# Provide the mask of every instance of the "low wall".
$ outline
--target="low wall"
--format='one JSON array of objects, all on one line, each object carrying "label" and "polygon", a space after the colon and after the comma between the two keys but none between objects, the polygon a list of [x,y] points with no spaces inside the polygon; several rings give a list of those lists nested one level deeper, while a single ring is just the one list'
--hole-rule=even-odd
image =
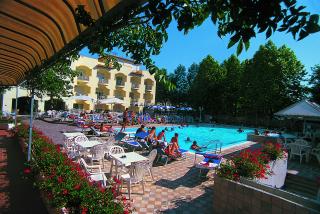
[{"label": "low wall", "polygon": [[261,135],[247,134],[247,140],[250,141],[261,143],[270,142],[275,143],[277,142],[277,138],[275,137],[273,137]]},{"label": "low wall", "polygon": [[[214,185],[214,213],[222,214],[231,213],[250,213],[254,214],[259,213],[264,213],[268,214],[272,213],[277,214],[277,213],[302,214],[320,213],[318,207],[312,209],[303,205],[294,202],[269,192],[245,184],[224,179],[217,176],[216,175]],[[277,191],[277,190],[272,188],[272,190]]]}]

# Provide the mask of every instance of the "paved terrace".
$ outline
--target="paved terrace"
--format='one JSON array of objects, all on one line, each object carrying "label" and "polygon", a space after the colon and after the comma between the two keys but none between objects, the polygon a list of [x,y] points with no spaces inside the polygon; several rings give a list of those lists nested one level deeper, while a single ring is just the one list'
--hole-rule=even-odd
[{"label": "paved terrace", "polygon": [[[199,171],[193,166],[194,155],[188,154],[186,160],[176,161],[172,162],[165,166],[157,166],[153,168],[155,181],[151,181],[151,177],[146,177],[147,181],[145,185],[145,194],[142,194],[142,189],[141,184],[132,188],[132,204],[137,213],[204,213],[212,213],[214,204],[214,198],[213,186],[214,184],[212,171],[208,174],[207,178],[201,178],[199,175]],[[52,139],[57,144],[61,144],[63,141],[62,131],[72,131],[77,129],[77,127],[63,124],[54,124],[36,120],[34,125]],[[310,172],[313,177],[320,174],[319,167],[307,167],[307,165],[301,165],[294,161],[290,161],[288,167],[290,169],[297,169],[301,175],[306,175],[310,176]],[[234,154],[245,148],[255,148],[259,145],[253,142],[249,142],[223,151],[223,153],[227,158],[230,154]],[[104,169],[105,172],[109,172],[109,163],[107,163]],[[127,195],[127,188],[122,189],[123,194]],[[41,204],[43,203],[35,201],[34,204]]]}]

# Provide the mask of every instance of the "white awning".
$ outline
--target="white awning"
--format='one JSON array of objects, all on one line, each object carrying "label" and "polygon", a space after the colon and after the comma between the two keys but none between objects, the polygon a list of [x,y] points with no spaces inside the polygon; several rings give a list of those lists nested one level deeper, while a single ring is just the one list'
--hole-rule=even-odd
[{"label": "white awning", "polygon": [[296,103],[274,114],[276,116],[278,116],[290,118],[295,118],[309,120],[320,120],[320,106],[317,104],[313,102],[307,100],[303,100],[301,101]]}]

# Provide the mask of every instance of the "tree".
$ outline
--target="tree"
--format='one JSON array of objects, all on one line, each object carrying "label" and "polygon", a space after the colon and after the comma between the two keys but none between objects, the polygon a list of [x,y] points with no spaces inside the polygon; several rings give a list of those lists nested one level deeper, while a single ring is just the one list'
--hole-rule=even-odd
[{"label": "tree", "polygon": [[176,105],[183,105],[185,104],[187,100],[188,84],[186,70],[185,66],[184,66],[180,64],[174,71],[173,75],[172,76],[172,82],[176,85],[176,89],[173,91],[172,92],[172,98],[171,102]]},{"label": "tree", "polygon": [[44,71],[39,71],[35,74],[31,76],[27,76],[26,80],[21,86],[26,89],[29,90],[31,95],[33,94],[40,98],[44,95],[48,95],[52,103],[54,98],[59,98],[69,96],[71,95],[73,87],[72,87],[71,83],[74,77],[78,75],[77,71],[71,69],[71,61],[76,58],[74,57],[58,62],[50,67]]},{"label": "tree", "polygon": [[161,103],[165,105],[167,105],[168,102],[170,102],[170,92],[168,88],[165,85],[159,78],[165,76],[166,79],[169,79],[167,75],[167,70],[165,69],[161,69],[155,74],[155,78],[158,83],[156,85],[156,103]]},{"label": "tree", "polygon": [[304,67],[300,61],[296,57],[293,51],[285,46],[278,48],[270,41],[265,45],[261,46],[252,59],[246,63],[242,80],[242,84],[245,88],[242,92],[245,96],[245,107],[250,115],[261,116],[272,116],[273,113],[280,109],[293,103],[302,98],[305,94],[306,90],[302,83],[306,74]]},{"label": "tree", "polygon": [[[79,45],[78,50],[87,45],[91,53],[98,53],[105,57],[105,51],[110,52],[115,48],[119,49],[138,63],[144,64],[148,70],[152,73],[159,71],[152,60],[151,55],[158,55],[163,44],[168,38],[167,31],[168,27],[172,20],[176,20],[178,24],[178,30],[187,33],[195,27],[200,25],[209,17],[218,27],[218,35],[222,37],[227,35],[231,35],[228,47],[238,44],[237,50],[237,54],[240,54],[243,48],[249,48],[251,38],[255,37],[257,33],[264,33],[268,39],[275,31],[291,33],[294,38],[300,40],[313,33],[320,31],[319,20],[319,15],[304,11],[305,7],[297,4],[295,0],[281,0],[268,2],[264,0],[250,1],[226,0],[154,0],[150,1],[145,1],[142,5],[137,1],[137,7],[133,7],[127,8],[127,15],[113,20],[108,23],[95,28],[95,32],[82,39],[83,43]],[[79,5],[76,11],[76,19],[82,24],[86,26],[93,26],[96,22],[85,9],[83,5]],[[111,60],[113,65],[119,65],[114,58],[106,57],[106,62],[109,66]],[[159,79],[170,87],[170,82],[163,77]]]},{"label": "tree", "polygon": [[187,75],[187,79],[189,87],[190,88],[196,76],[199,71],[199,65],[197,63],[193,63],[193,65],[192,63],[188,69]]},{"label": "tree", "polygon": [[193,106],[197,107],[201,106],[205,108],[208,113],[220,113],[222,108],[221,103],[222,81],[225,74],[219,63],[215,60],[209,55],[201,61],[199,65],[199,71],[196,76],[192,85],[190,93]]},{"label": "tree", "polygon": [[311,76],[309,82],[310,86],[311,100],[319,104],[320,102],[320,66],[319,64],[312,67],[312,72],[313,72]]},{"label": "tree", "polygon": [[225,71],[225,76],[223,82],[223,103],[225,107],[224,108],[225,113],[229,114],[230,115],[235,115],[237,114],[240,103],[241,91],[240,92],[241,84],[241,78],[243,69],[239,60],[235,55],[232,55],[232,56],[223,62],[221,66]]}]

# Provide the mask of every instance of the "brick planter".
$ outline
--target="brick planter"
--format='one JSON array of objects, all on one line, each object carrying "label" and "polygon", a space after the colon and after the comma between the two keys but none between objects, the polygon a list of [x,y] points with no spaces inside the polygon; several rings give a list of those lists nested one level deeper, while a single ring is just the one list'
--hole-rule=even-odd
[{"label": "brick planter", "polygon": [[254,214],[259,213],[265,214],[275,213],[284,213],[297,214],[304,213],[308,214],[315,213],[319,213],[320,204],[317,204],[312,201],[308,201],[302,198],[294,198],[299,196],[290,194],[286,192],[269,187],[250,181],[245,184],[224,179],[217,176],[216,175],[214,183],[214,209],[213,213],[221,214],[244,213],[250,213]]}]

